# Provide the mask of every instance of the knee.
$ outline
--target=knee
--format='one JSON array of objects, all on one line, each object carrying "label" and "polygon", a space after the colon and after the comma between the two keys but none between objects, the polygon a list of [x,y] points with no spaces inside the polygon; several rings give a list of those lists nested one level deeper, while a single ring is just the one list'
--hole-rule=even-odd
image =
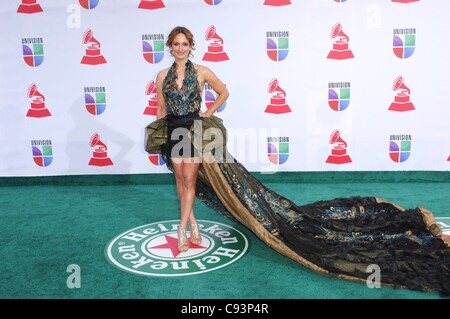
[{"label": "knee", "polygon": [[177,181],[183,181],[184,179],[183,174],[181,173],[175,173],[175,177]]},{"label": "knee", "polygon": [[186,189],[192,189],[195,185],[195,179],[191,177],[183,177],[183,187]]}]

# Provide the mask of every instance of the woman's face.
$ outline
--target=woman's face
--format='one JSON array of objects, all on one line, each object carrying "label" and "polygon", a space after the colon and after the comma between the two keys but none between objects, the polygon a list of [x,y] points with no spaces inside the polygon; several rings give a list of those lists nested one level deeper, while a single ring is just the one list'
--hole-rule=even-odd
[{"label": "woman's face", "polygon": [[171,46],[173,56],[178,59],[183,59],[188,57],[191,47],[188,40],[184,34],[180,33],[175,36]]}]

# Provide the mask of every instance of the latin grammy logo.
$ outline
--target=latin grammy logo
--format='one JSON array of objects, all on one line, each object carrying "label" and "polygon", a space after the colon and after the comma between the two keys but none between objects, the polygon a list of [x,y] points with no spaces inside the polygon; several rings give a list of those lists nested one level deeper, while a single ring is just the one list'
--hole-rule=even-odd
[{"label": "latin grammy logo", "polygon": [[401,112],[415,110],[415,108],[412,102],[410,102],[410,90],[404,83],[403,77],[400,74],[394,81],[393,85],[392,90],[396,92],[396,94],[394,98],[394,102],[392,102],[388,110],[393,111],[397,111]]},{"label": "latin grammy logo", "polygon": [[329,53],[327,57],[329,59],[335,59],[340,60],[344,59],[355,58],[351,50],[349,50],[348,41],[349,43],[349,38],[342,30],[342,25],[338,22],[332,27],[330,38],[336,39],[333,45],[333,49]]},{"label": "latin grammy logo", "polygon": [[26,115],[28,117],[42,118],[43,117],[51,116],[51,115],[50,111],[46,108],[45,103],[45,98],[37,89],[37,85],[33,82],[28,89],[28,95],[27,93],[28,98],[32,98],[31,105]]},{"label": "latin grammy logo", "polygon": [[328,157],[326,161],[326,163],[337,164],[343,164],[347,163],[352,162],[352,161],[349,155],[347,155],[347,144],[340,136],[340,132],[338,129],[334,130],[330,136],[329,144],[335,144],[332,149],[331,153]]},{"label": "latin grammy logo", "polygon": [[86,48],[86,52],[81,61],[81,64],[86,64],[93,65],[102,64],[106,63],[106,60],[102,54],[101,55],[100,48],[101,46],[99,41],[93,37],[93,33],[91,29],[87,29],[84,34],[83,37],[83,43],[86,44],[90,43],[90,45]]},{"label": "latin grammy logo", "polygon": [[206,31],[205,39],[208,41],[211,41],[208,47],[208,51],[204,54],[203,59],[204,61],[217,62],[228,60],[230,59],[223,50],[223,39],[218,35],[217,35],[215,27],[212,24]]},{"label": "latin grammy logo", "polygon": [[22,0],[22,2],[19,6],[17,12],[20,13],[32,14],[34,13],[43,12],[42,8],[41,7],[37,2],[37,0]]},{"label": "latin grammy logo", "polygon": [[165,6],[162,0],[141,0],[139,4],[138,8],[143,9],[153,10],[154,9],[164,8]]},{"label": "latin grammy logo", "polygon": [[263,5],[272,6],[280,6],[289,5],[291,4],[290,0],[265,0],[263,4]]},{"label": "latin grammy logo", "polygon": [[408,3],[420,1],[421,0],[391,0],[391,2],[404,3]]},{"label": "latin grammy logo", "polygon": [[94,166],[106,166],[113,165],[113,163],[111,159],[107,156],[107,146],[100,140],[99,135],[98,133],[94,133],[91,138],[90,141],[90,146],[93,147],[97,147],[94,151],[92,156],[89,162],[89,165]]},{"label": "latin grammy logo", "polygon": [[273,94],[270,100],[270,104],[268,104],[265,110],[266,113],[270,113],[279,114],[291,112],[291,110],[288,104],[286,104],[286,92],[280,88],[278,79],[275,78],[270,81],[268,88],[268,93]]},{"label": "latin grammy logo", "polygon": [[148,101],[148,105],[145,109],[143,114],[156,116],[157,114],[157,109],[156,86],[154,81],[152,80],[147,84],[145,94],[150,96],[150,98]]}]

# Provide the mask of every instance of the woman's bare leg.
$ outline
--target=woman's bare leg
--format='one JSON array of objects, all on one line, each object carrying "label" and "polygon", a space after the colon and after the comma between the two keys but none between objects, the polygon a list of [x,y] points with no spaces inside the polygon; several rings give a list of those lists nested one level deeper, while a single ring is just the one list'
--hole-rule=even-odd
[{"label": "woman's bare leg", "polygon": [[[185,232],[188,221],[192,220],[191,218],[195,219],[193,211],[193,207],[195,199],[195,188],[197,175],[200,163],[190,158],[184,159],[177,159],[173,158],[172,160],[176,179],[177,190],[180,200],[181,207],[180,214],[179,232]],[[183,251],[187,250],[188,246],[184,241],[183,234],[179,235],[179,249]]]}]

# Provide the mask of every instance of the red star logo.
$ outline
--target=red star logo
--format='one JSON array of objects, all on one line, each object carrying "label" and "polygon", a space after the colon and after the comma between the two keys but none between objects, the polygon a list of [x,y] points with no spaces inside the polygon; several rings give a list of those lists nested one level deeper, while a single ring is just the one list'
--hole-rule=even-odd
[{"label": "red star logo", "polygon": [[[174,258],[178,256],[181,252],[178,249],[178,239],[167,235],[165,235],[166,243],[159,245],[151,247],[148,248],[153,249],[170,249]],[[205,249],[206,247],[199,245],[193,244],[190,240],[190,238],[188,239],[189,249]]]}]

